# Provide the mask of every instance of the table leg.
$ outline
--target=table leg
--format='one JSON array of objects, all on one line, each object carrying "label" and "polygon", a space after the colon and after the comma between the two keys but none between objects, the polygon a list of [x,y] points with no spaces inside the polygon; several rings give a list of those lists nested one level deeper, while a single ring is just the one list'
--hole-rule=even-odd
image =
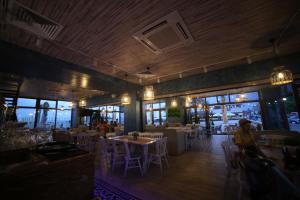
[{"label": "table leg", "polygon": [[143,155],[144,153],[143,158],[143,167],[144,175],[147,171],[148,161],[148,145],[143,145]]}]

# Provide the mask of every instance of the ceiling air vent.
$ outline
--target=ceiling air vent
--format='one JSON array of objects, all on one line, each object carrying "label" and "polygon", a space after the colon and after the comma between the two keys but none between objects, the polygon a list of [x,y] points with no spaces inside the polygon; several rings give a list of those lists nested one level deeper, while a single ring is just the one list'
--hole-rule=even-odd
[{"label": "ceiling air vent", "polygon": [[145,27],[141,30],[134,34],[133,37],[142,44],[154,53],[159,54],[173,50],[177,48],[182,47],[188,45],[194,41],[191,35],[183,21],[177,11],[175,11]]},{"label": "ceiling air vent", "polygon": [[30,32],[39,36],[47,39],[54,40],[61,30],[62,30],[63,26],[52,20],[21,4],[16,1],[12,0],[10,1],[9,2],[8,7],[6,15],[6,22],[17,27]]}]

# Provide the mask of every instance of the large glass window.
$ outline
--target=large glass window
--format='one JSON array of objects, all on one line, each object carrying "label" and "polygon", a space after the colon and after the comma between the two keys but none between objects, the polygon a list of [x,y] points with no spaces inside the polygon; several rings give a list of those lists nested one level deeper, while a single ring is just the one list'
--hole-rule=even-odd
[{"label": "large glass window", "polygon": [[291,131],[295,131],[300,132],[300,125],[299,114],[298,114],[295,100],[293,96],[291,96],[283,98],[283,101],[287,116],[289,128]]},{"label": "large glass window", "polygon": [[56,101],[48,100],[40,100],[40,108],[46,108],[44,109],[50,108],[54,108],[55,110],[56,106]]},{"label": "large glass window", "polygon": [[71,126],[71,110],[57,110],[56,128],[70,128]]},{"label": "large glass window", "polygon": [[18,122],[27,122],[26,127],[30,128],[34,128],[36,122],[36,127],[41,128],[47,129],[58,128],[67,128],[71,127],[71,116],[72,110],[70,102],[66,101],[46,100],[33,99],[25,98],[18,98],[17,101],[17,111],[16,109],[17,117]]},{"label": "large glass window", "polygon": [[40,128],[50,129],[55,128],[55,124],[56,110],[54,109],[48,109],[44,108],[46,109],[40,109],[38,113],[37,122],[37,127]]},{"label": "large glass window", "polygon": [[26,123],[25,127],[30,128],[34,128],[34,124],[35,118],[36,109],[34,108],[17,108],[16,113],[18,122],[26,122]]},{"label": "large glass window", "polygon": [[153,124],[156,125],[161,125],[166,123],[166,109],[165,111],[166,103],[164,102],[159,102],[155,103],[145,104],[146,114],[146,124],[149,125]]},{"label": "large glass window", "polygon": [[[237,129],[239,119],[245,118],[252,121],[252,125],[256,126],[258,129],[262,129],[262,123],[258,92],[248,92],[250,93],[233,94],[208,97],[200,99],[201,98],[193,98],[191,106],[186,108],[186,117],[187,123],[194,123],[199,124],[204,127],[210,127],[214,133],[226,133],[230,130]],[[208,115],[208,121],[204,120],[206,115]]]},{"label": "large glass window", "polygon": [[35,107],[36,105],[36,99],[22,98],[18,98],[17,102],[17,106],[20,107]]},{"label": "large glass window", "polygon": [[90,107],[89,109],[95,110],[99,110],[100,114],[99,117],[102,119],[96,119],[98,120],[102,120],[110,122],[114,122],[115,121],[120,124],[124,124],[124,110],[123,106],[111,105],[107,105],[103,106],[98,106]]}]

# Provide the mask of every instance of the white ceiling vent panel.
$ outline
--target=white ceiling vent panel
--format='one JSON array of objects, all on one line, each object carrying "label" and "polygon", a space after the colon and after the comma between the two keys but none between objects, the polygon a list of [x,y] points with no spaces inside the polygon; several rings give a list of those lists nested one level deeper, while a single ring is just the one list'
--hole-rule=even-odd
[{"label": "white ceiling vent panel", "polygon": [[133,37],[143,45],[156,54],[159,54],[173,50],[177,48],[185,46],[190,44],[194,41],[191,35],[183,21],[176,10],[168,15],[156,21],[145,27],[141,30],[134,34]]},{"label": "white ceiling vent panel", "polygon": [[61,30],[62,30],[63,26],[52,20],[21,4],[14,0],[10,0],[8,4],[5,14],[5,20],[7,23],[22,29],[30,32],[36,35],[47,39],[54,40]]}]

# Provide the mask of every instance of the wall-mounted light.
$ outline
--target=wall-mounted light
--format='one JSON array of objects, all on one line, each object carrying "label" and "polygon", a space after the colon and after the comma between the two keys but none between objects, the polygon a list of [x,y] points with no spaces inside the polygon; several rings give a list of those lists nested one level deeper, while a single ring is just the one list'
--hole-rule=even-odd
[{"label": "wall-mounted light", "polygon": [[155,98],[153,86],[146,86],[144,89],[144,100],[153,100]]},{"label": "wall-mounted light", "polygon": [[64,111],[64,107],[63,104],[60,108],[61,111]]},{"label": "wall-mounted light", "polygon": [[286,98],[282,98],[283,101],[286,101],[288,99]]}]

